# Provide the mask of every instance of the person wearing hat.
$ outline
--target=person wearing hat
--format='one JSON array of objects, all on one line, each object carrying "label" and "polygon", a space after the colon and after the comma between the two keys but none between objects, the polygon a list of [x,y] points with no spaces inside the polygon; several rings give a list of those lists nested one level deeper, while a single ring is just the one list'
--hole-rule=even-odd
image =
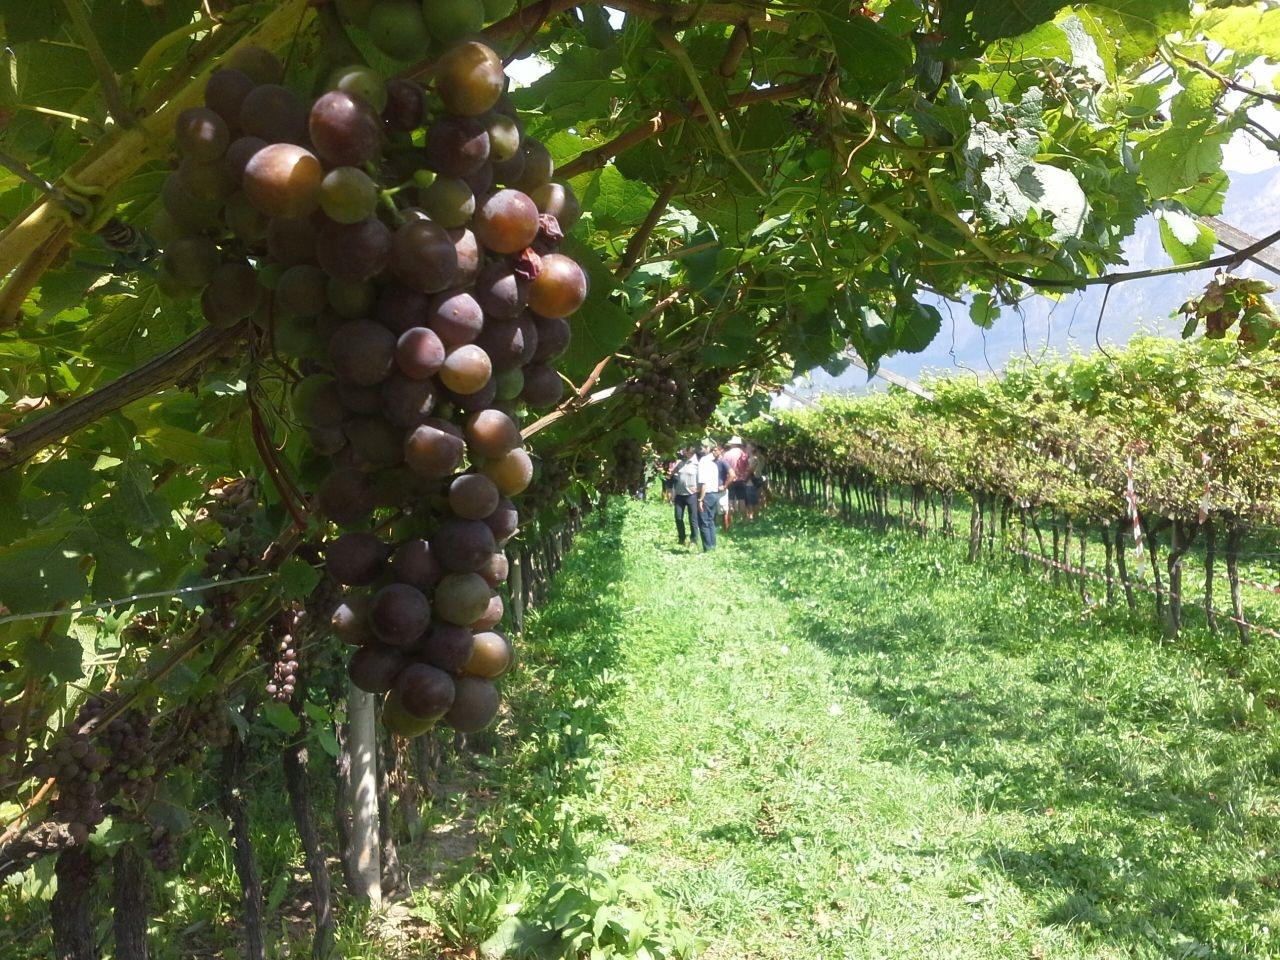
[{"label": "person wearing hat", "polygon": [[740,436],[735,435],[730,438],[724,458],[731,471],[732,477],[728,488],[729,510],[726,514],[726,523],[733,512],[745,512],[749,521],[755,519],[758,502],[751,458]]},{"label": "person wearing hat", "polygon": [[720,470],[715,453],[715,444],[711,439],[707,439],[702,442],[696,477],[696,491],[697,501],[696,520],[703,552],[715,549],[716,543],[715,517],[721,493]]}]

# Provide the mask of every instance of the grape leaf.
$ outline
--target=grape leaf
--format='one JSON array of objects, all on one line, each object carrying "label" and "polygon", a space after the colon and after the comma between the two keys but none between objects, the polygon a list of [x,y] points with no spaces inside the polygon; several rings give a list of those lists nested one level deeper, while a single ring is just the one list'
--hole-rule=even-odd
[{"label": "grape leaf", "polygon": [[844,78],[842,86],[850,96],[864,96],[904,79],[912,64],[912,48],[907,40],[890,32],[873,19],[855,12],[851,15],[849,3],[838,0],[821,0],[815,7],[830,37]]},{"label": "grape leaf", "polygon": [[1216,245],[1216,235],[1212,229],[1195,218],[1176,210],[1164,210],[1159,213],[1159,227],[1162,244],[1175,264],[1184,264],[1207,259],[1212,256]]},{"label": "grape leaf", "polygon": [[39,678],[48,677],[58,683],[66,683],[80,678],[83,674],[82,661],[84,651],[82,642],[73,636],[52,631],[48,637],[30,636],[20,645],[19,660],[30,672],[33,677]]}]

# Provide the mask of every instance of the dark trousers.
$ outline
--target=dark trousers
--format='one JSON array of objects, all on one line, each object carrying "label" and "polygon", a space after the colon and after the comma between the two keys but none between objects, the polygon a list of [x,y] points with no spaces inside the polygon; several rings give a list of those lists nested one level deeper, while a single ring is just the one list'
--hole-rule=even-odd
[{"label": "dark trousers", "polygon": [[721,493],[704,493],[702,503],[697,510],[697,521],[701,544],[704,551],[713,550],[716,546],[716,533],[715,520],[717,508]]},{"label": "dark trousers", "polygon": [[689,523],[688,539],[697,539],[696,494],[684,494],[673,496],[675,520],[680,545],[686,544],[686,531],[684,515],[687,510]]}]

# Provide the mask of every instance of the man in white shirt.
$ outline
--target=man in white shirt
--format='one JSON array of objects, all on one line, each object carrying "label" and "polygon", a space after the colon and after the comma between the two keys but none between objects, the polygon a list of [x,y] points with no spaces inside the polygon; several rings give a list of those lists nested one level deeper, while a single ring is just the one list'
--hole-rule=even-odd
[{"label": "man in white shirt", "polygon": [[715,519],[718,501],[721,496],[720,471],[715,454],[715,447],[712,441],[704,440],[701,447],[702,455],[699,459],[696,477],[697,511],[697,521],[703,552],[715,549],[716,541]]},{"label": "man in white shirt", "polygon": [[698,457],[694,447],[690,446],[681,450],[680,458],[673,473],[673,499],[677,532],[680,545],[684,546],[686,542],[685,513],[687,512],[689,523],[688,538],[690,542],[697,542],[699,538],[696,512]]}]

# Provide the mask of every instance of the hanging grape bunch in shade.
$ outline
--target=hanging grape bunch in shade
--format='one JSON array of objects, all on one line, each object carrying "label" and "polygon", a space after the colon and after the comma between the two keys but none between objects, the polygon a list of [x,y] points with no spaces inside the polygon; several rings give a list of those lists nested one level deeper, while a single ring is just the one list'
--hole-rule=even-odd
[{"label": "hanging grape bunch in shade", "polygon": [[[570,344],[569,320],[587,296],[586,273],[558,247],[581,213],[571,188],[553,181],[553,162],[544,145],[524,135],[498,55],[481,41],[462,39],[445,48],[434,64],[430,91],[407,79],[385,81],[366,65],[339,69],[310,101],[286,86],[279,60],[258,48],[238,50],[208,79],[204,107],[188,109],[177,120],[178,166],[165,183],[156,232],[164,244],[160,282],[168,292],[198,295],[208,323],[225,327],[248,319],[272,333],[274,354],[288,360],[300,376],[290,392],[292,418],[309,437],[315,511],[335,527],[325,544],[326,572],[346,589],[331,616],[333,633],[353,647],[347,669],[357,687],[385,697],[383,719],[394,732],[413,737],[441,721],[462,732],[479,730],[495,717],[499,701],[494,682],[513,661],[497,589],[508,575],[502,547],[518,530],[514,498],[528,487],[534,470],[518,426],[523,413],[555,407],[563,395],[563,380],[551,364]],[[338,4],[381,45],[418,42],[381,22],[392,4]],[[298,666],[291,660],[272,684],[282,695]]]}]

